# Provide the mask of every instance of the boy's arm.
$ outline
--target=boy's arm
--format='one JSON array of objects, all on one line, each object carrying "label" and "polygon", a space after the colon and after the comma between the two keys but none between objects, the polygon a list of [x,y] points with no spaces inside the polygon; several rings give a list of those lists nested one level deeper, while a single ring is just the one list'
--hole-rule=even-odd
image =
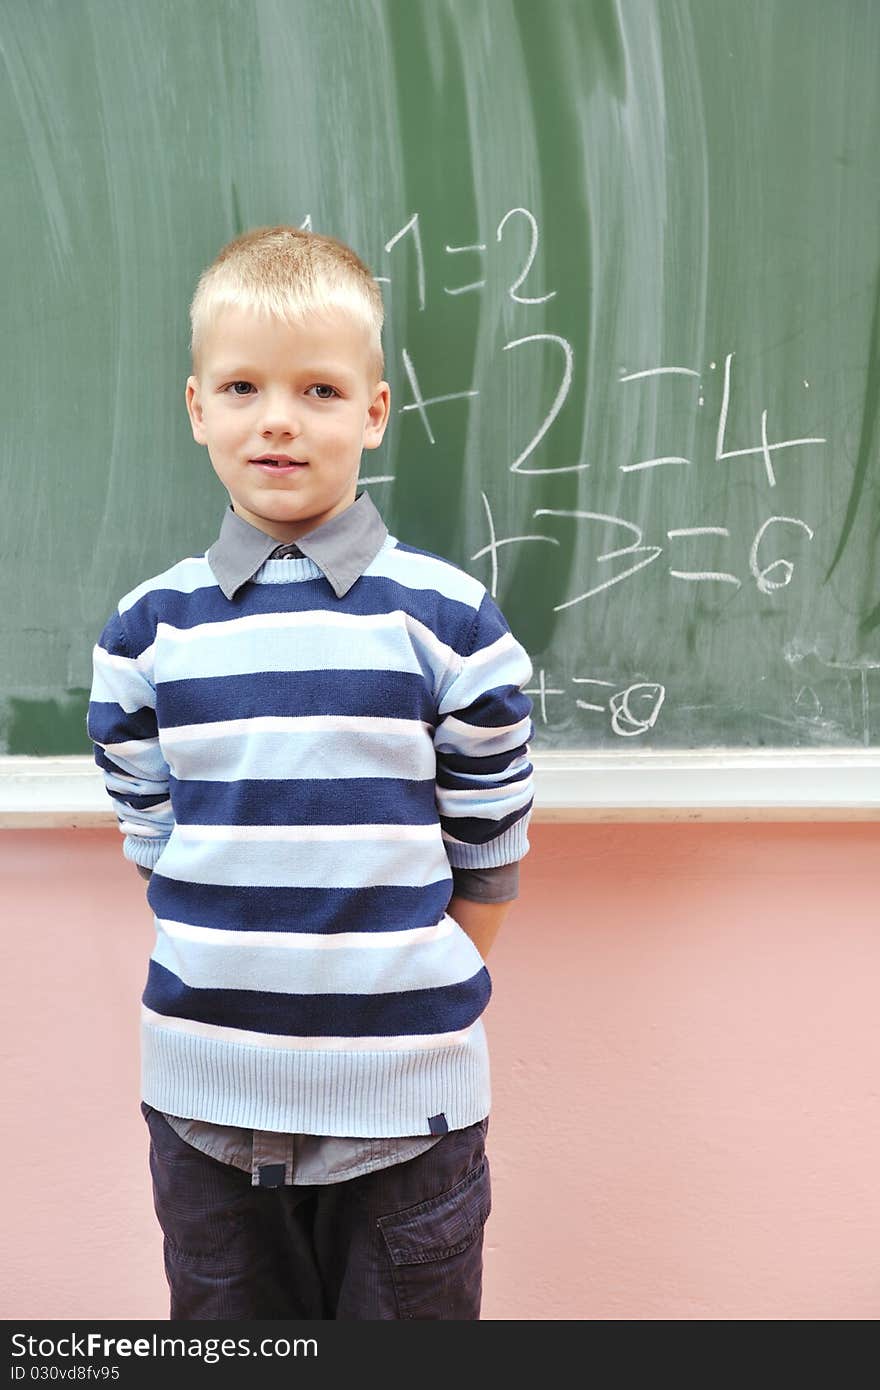
[{"label": "boy's arm", "polygon": [[453,895],[447,908],[448,912],[460,925],[485,959],[511,904],[518,897],[519,862],[482,869],[453,868]]},{"label": "boy's arm", "polygon": [[169,797],[169,771],[159,746],[155,691],[148,657],[133,652],[119,611],[109,619],[93,649],[93,676],[86,723],[88,735],[94,746],[94,757],[103,774],[106,790],[112,799],[120,831],[124,834],[123,855],[140,867],[152,869],[168,840],[175,821]]},{"label": "boy's arm", "polygon": [[485,591],[463,654],[457,656],[451,680],[445,680],[441,689],[434,738],[437,765],[436,798],[442,833],[454,877],[471,870],[475,876],[494,870],[504,876],[504,884],[471,892],[465,883],[457,881],[448,909],[485,957],[517,891],[518,863],[530,849],[526,833],[534,800],[529,741],[533,737],[532,702],[523,689],[534,672],[529,656],[513,635],[501,611]]},{"label": "boy's arm", "polygon": [[483,958],[485,960],[504,919],[512,905],[510,901],[494,903],[488,902],[479,902],[453,895],[447,907],[448,914],[455,919],[469,937]]}]

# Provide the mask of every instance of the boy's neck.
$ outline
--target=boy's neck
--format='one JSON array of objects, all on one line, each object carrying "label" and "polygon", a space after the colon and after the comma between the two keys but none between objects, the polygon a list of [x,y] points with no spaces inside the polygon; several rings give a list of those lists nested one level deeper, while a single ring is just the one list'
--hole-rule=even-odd
[{"label": "boy's neck", "polygon": [[340,516],[352,506],[357,499],[358,493],[346,506],[332,516],[321,519],[308,518],[287,524],[280,522],[275,523],[251,516],[242,516],[234,500],[231,500],[232,511],[240,518],[280,544],[295,544],[299,539],[320,529],[336,517]]}]

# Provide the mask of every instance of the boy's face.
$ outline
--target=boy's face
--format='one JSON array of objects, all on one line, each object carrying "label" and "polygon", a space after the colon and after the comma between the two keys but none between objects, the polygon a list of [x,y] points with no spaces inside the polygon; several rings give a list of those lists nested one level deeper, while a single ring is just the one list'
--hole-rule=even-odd
[{"label": "boy's face", "polygon": [[[370,380],[367,331],[340,311],[331,323],[315,320],[295,329],[278,320],[258,318],[250,309],[226,308],[205,337],[199,375],[187,378],[186,402],[195,441],[206,446],[213,466],[238,515],[281,542],[294,541],[345,509],[354,501],[362,450],[377,448],[382,441],[391,406],[388,382]],[[256,466],[252,460],[283,454],[306,465],[287,471]]]}]

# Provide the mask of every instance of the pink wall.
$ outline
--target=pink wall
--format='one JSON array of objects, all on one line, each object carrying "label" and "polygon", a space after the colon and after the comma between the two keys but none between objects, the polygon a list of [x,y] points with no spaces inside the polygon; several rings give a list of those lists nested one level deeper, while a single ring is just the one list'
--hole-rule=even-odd
[{"label": "pink wall", "polygon": [[[880,1316],[880,1093],[877,1007],[880,953],[876,906],[880,824],[559,824],[533,823],[520,896],[490,957],[496,990],[486,1018],[494,1059],[495,1099],[490,1131],[494,1208],[487,1230],[484,1316],[489,1319],[874,1319]],[[142,882],[122,855],[116,830],[8,830],[0,835],[4,1025],[4,1258],[0,1282],[0,1315],[5,1319],[165,1319],[168,1301],[147,1169],[147,1132],[138,1109],[138,1007],[154,933]]]}]

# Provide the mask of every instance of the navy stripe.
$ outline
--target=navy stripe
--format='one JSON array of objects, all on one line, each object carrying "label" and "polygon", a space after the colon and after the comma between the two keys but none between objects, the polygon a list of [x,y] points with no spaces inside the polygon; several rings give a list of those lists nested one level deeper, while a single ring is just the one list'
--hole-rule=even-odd
[{"label": "navy stripe", "polygon": [[130,660],[133,654],[129,647],[122,618],[117,608],[109,617],[96,643],[112,655],[122,655]]},{"label": "navy stripe", "polygon": [[180,824],[301,826],[306,825],[355,825],[362,824],[436,825],[437,814],[434,779],[422,780],[371,777],[263,779],[222,782],[170,778],[172,802],[176,819]]},{"label": "navy stripe", "polygon": [[[529,754],[529,747],[525,743],[509,751],[493,755],[481,756],[470,756],[445,750],[442,754],[442,766],[452,772],[486,774],[505,770],[511,762]],[[441,765],[441,761],[438,757],[438,770]]]},{"label": "navy stripe", "polygon": [[99,768],[105,769],[118,777],[132,779],[133,775],[130,770],[123,768],[111,759],[101,747],[96,744],[94,748],[94,759]]},{"label": "navy stripe", "polygon": [[473,726],[491,728],[506,724],[513,724],[529,715],[532,707],[531,699],[515,685],[504,684],[485,691],[469,705],[445,712]]},{"label": "navy stripe", "polygon": [[105,744],[122,743],[137,739],[156,739],[158,732],[156,711],[147,706],[131,712],[124,711],[118,703],[91,701],[88,710],[87,728],[91,738],[96,742]]},{"label": "navy stripe", "polygon": [[[477,781],[464,775],[458,776],[450,772],[438,761],[436,780],[436,785],[441,788],[452,790],[467,790],[473,792],[480,786],[485,786],[484,780]],[[531,763],[505,778],[493,778],[491,785],[493,789],[516,783],[530,775],[533,770]],[[482,760],[473,760],[480,762],[480,769],[484,771]]]},{"label": "navy stripe", "polygon": [[375,932],[413,929],[413,925],[430,926],[440,921],[452,896],[453,875],[422,886],[398,886],[385,884],[353,888],[324,887],[232,886],[183,882],[163,876],[160,864],[154,871],[147,887],[147,900],[157,917],[189,924],[229,930],[272,932],[294,931],[332,934],[355,931]]},{"label": "navy stripe", "polygon": [[436,707],[421,672],[334,668],[330,680],[326,670],[267,670],[235,675],[161,682],[156,687],[158,721],[163,729],[183,725],[266,716],[286,717],[324,715],[333,716],[400,718],[436,723]]},{"label": "navy stripe", "polygon": [[505,830],[525,816],[533,805],[533,797],[527,805],[499,819],[494,819],[475,817],[457,817],[449,815],[441,815],[439,819],[443,830],[456,839],[475,845],[487,843],[495,839]]},{"label": "navy stripe", "polygon": [[480,651],[496,642],[503,634],[510,633],[511,630],[506,618],[486,589],[483,594],[474,627],[474,644],[471,649],[471,654]]},{"label": "navy stripe", "polygon": [[[167,802],[169,798],[167,793],[137,795],[114,790],[108,787],[107,792],[115,800],[133,809],[144,809]],[[129,776],[132,774],[124,774]]]},{"label": "navy stripe", "polygon": [[[131,655],[139,654],[154,641],[158,620],[184,630],[204,623],[225,622],[245,612],[248,616],[259,614],[340,612],[340,601],[324,576],[280,584],[246,582],[229,601],[214,582],[190,592],[158,587],[148,591],[124,611],[125,629],[130,637]],[[345,596],[345,613],[364,616],[403,611],[426,625],[446,644],[454,647],[473,626],[474,614],[472,606],[432,589],[415,589],[386,576],[364,574]]]},{"label": "navy stripe", "polygon": [[452,1032],[468,1027],[483,1012],[491,995],[491,982],[485,966],[464,982],[426,989],[369,995],[322,994],[302,995],[249,990],[195,989],[186,986],[178,977],[151,959],[142,1002],[157,1014],[243,1030],[287,1036],[330,1037],[406,1036]]}]

